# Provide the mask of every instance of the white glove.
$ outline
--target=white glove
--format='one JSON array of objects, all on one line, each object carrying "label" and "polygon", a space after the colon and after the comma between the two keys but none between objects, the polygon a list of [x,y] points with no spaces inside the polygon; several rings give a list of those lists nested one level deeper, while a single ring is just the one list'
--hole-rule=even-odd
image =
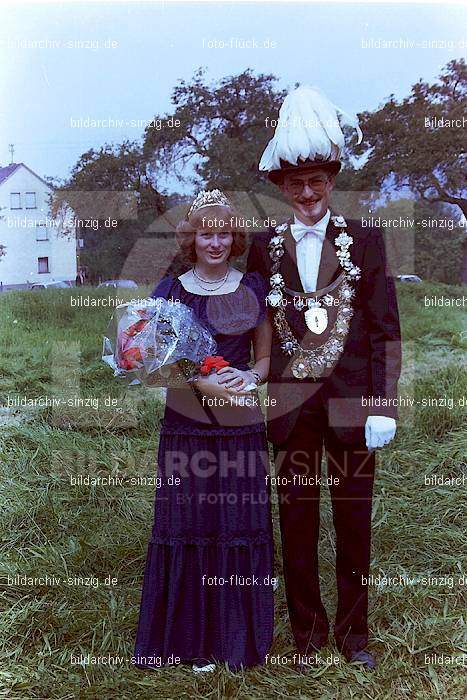
[{"label": "white glove", "polygon": [[387,444],[394,438],[396,431],[396,421],[392,418],[384,416],[368,416],[365,426],[365,434],[367,449],[372,450]]}]

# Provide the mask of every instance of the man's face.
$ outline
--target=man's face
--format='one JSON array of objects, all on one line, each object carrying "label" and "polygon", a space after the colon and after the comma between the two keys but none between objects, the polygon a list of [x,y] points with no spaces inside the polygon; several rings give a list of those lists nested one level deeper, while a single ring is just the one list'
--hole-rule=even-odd
[{"label": "man's face", "polygon": [[334,183],[334,176],[330,175],[326,170],[316,169],[315,170],[305,171],[285,175],[280,188],[289,203],[292,207],[298,219],[307,224],[312,225],[321,219],[325,214],[329,206],[329,202]]}]

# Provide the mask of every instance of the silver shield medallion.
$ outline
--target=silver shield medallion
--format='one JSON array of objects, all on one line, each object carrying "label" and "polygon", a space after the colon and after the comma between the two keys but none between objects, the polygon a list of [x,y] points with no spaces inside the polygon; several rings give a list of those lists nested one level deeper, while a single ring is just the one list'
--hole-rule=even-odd
[{"label": "silver shield medallion", "polygon": [[321,307],[313,307],[305,311],[305,321],[307,326],[310,331],[316,334],[322,334],[327,327],[328,323],[328,315],[327,310]]}]

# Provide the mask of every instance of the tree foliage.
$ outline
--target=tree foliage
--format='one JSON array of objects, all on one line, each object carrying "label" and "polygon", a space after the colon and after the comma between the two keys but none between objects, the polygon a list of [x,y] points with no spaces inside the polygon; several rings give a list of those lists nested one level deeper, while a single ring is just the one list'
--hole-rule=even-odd
[{"label": "tree foliage", "polygon": [[[84,153],[74,167],[68,180],[56,193],[54,201],[57,208],[74,194],[72,205],[77,217],[89,217],[89,197],[79,197],[79,193],[94,193],[93,204],[102,203],[102,196],[118,192],[120,199],[136,202],[137,218],[118,216],[118,227],[109,231],[100,226],[97,232],[87,228],[80,236],[86,239],[82,259],[94,270],[106,276],[117,275],[138,236],[147,237],[151,222],[174,202],[181,201],[183,185],[269,194],[277,198],[279,193],[257,169],[260,157],[273,132],[270,121],[276,119],[286,92],[277,88],[277,78],[270,74],[255,74],[250,70],[209,83],[204,69],[199,69],[189,81],[182,80],[174,87],[171,99],[173,107],[169,113],[155,116],[144,132],[142,145],[126,141],[119,145],[109,145]],[[349,140],[349,149],[343,158],[344,167],[336,181],[337,190],[365,192],[368,200],[378,203],[383,192],[391,196],[405,188],[434,212],[453,210],[453,204],[467,216],[465,170],[466,160],[463,122],[467,98],[467,72],[465,60],[451,60],[433,85],[420,79],[412,88],[409,97],[397,100],[393,94],[375,111],[361,113],[360,118],[365,140],[358,146],[353,135]],[[461,232],[451,246],[440,242],[442,237],[451,233],[423,234],[418,239],[424,250],[423,267],[431,276],[430,250],[459,250]],[[164,193],[163,179],[179,183],[180,191],[168,195]],[[467,246],[464,247],[463,280],[467,281]]]},{"label": "tree foliage", "polygon": [[[352,143],[354,155],[367,155],[366,163],[356,173],[361,188],[401,187],[405,185],[428,202],[440,202],[458,205],[463,212],[467,213],[465,130],[462,125],[467,103],[467,69],[464,59],[450,61],[437,82],[431,85],[421,80],[414,85],[409,96],[398,102],[392,94],[385,104],[375,111],[362,113],[360,117],[364,138],[359,147],[353,138]],[[449,124],[454,126],[440,126],[440,119]]]},{"label": "tree foliage", "polygon": [[[420,199],[415,206],[415,216],[418,223],[415,229],[414,273],[427,280],[449,284],[458,284],[461,279],[462,256],[465,233],[459,226],[455,226],[452,213],[447,206],[439,203],[429,204]],[[423,222],[437,221],[448,221],[452,226],[447,230],[431,227],[423,226]]]},{"label": "tree foliage", "polygon": [[178,120],[179,126],[157,130],[151,127],[146,128],[143,150],[144,156],[153,173],[164,171],[186,180],[188,173],[191,169],[192,179],[208,188],[216,187],[233,190],[259,190],[268,188],[268,184],[258,170],[258,164],[263,150],[274,130],[266,126],[267,121],[276,117],[285,93],[275,87],[276,78],[272,75],[255,74],[249,69],[238,75],[227,77],[214,84],[207,83],[204,70],[199,68],[190,83],[183,80],[174,89],[172,95],[173,112],[164,118]]},{"label": "tree foliage", "polygon": [[[148,225],[165,209],[165,197],[157,191],[147,176],[141,149],[137,144],[127,141],[117,145],[106,145],[97,150],[92,149],[83,154],[73,168],[69,179],[56,189],[52,201],[52,215],[63,216],[67,206],[71,207],[76,219],[81,221],[92,220],[98,222],[97,226],[77,228],[77,238],[85,239],[79,262],[89,267],[92,280],[96,281],[100,278],[117,277],[137,238],[144,235]],[[105,227],[105,219],[110,216],[118,224],[114,227]]]},{"label": "tree foliage", "polygon": [[[392,94],[377,111],[361,113],[360,118],[364,138],[362,143],[358,146],[354,137],[350,143],[352,154],[366,159],[364,165],[351,173],[352,189],[392,191],[405,187],[428,204],[453,205],[459,207],[459,215],[467,216],[466,160],[464,119],[467,105],[467,66],[463,59],[451,60],[443,70],[438,80],[431,85],[420,79],[412,88],[409,96],[399,101]],[[462,281],[467,282],[467,245],[464,245]]]}]

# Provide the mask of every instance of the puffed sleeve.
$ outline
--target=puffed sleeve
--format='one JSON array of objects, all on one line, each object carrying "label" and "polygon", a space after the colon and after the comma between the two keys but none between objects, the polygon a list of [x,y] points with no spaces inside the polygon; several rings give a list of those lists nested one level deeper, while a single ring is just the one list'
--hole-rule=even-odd
[{"label": "puffed sleeve", "polygon": [[168,300],[175,282],[174,278],[171,276],[167,276],[160,280],[153,291],[150,295],[151,298],[161,297]]},{"label": "puffed sleeve", "polygon": [[260,235],[255,235],[252,239],[247,260],[247,272],[259,272],[265,276],[268,274],[266,263],[267,255],[262,248],[261,237]]}]

